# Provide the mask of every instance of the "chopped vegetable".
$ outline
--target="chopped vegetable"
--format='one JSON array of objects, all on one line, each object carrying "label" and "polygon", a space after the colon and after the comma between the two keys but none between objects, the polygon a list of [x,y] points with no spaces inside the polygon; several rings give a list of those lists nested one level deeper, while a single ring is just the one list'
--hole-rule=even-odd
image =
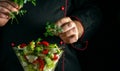
[{"label": "chopped vegetable", "polygon": [[43,41],[38,39],[37,41],[32,41],[28,44],[23,43],[15,47],[12,48],[15,50],[16,55],[17,55],[19,60],[23,67],[25,71],[51,71],[55,69],[57,63],[61,56],[63,52],[63,50],[59,49],[60,48],[56,45],[58,44],[51,44],[46,41]]}]

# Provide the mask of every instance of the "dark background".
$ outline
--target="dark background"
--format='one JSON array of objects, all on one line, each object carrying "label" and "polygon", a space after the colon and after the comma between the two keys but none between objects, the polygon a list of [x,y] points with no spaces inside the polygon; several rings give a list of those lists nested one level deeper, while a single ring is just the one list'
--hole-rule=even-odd
[{"label": "dark background", "polygon": [[119,57],[120,51],[119,49],[120,45],[119,40],[120,40],[119,36],[120,32],[120,25],[119,27],[120,21],[120,2],[117,2],[120,0],[94,0],[95,4],[101,9],[101,12],[103,16],[103,22],[101,24],[100,28],[97,33],[96,32],[94,36],[93,36],[89,42],[88,48],[83,52],[80,54],[81,58],[82,65],[83,67],[83,71],[120,71],[120,61],[119,63],[120,59]]},{"label": "dark background", "polygon": [[120,71],[120,61],[119,63],[120,59],[119,57],[120,51],[119,49],[120,45],[119,40],[120,40],[119,36],[120,32],[120,25],[119,27],[120,21],[120,2],[117,2],[120,0],[94,0],[95,4],[100,8],[103,16],[103,20],[101,24],[100,28],[97,33],[96,32],[94,36],[93,36],[89,42],[89,44],[87,50],[85,50],[85,53],[84,51],[82,55],[81,53],[81,61],[83,65],[83,70],[86,71]]}]

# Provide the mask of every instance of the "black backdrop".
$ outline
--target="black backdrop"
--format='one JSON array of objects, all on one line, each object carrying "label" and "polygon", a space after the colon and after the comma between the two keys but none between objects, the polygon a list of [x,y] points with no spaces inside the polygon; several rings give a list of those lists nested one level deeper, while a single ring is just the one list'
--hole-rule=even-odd
[{"label": "black backdrop", "polygon": [[82,54],[81,55],[81,63],[82,61],[84,71],[110,71],[108,70],[113,71],[120,71],[120,61],[119,63],[120,59],[119,57],[120,51],[119,49],[120,45],[120,40],[119,36],[120,32],[120,25],[119,27],[120,21],[120,2],[117,2],[120,0],[94,0],[95,4],[98,5],[98,6],[101,10],[103,16],[103,20],[101,24],[100,28],[97,33],[96,32],[94,36],[93,36],[89,42],[89,45],[87,50]]},{"label": "black backdrop", "polygon": [[[120,28],[119,23],[120,25],[120,6],[119,8],[120,2],[117,2],[120,0],[94,0],[95,4],[100,8],[103,15],[103,22],[100,24],[103,24],[99,27],[101,27],[98,31],[91,39],[89,42],[88,48],[84,52],[80,54],[81,58],[81,60],[83,67],[83,71],[110,71],[108,70],[113,71],[120,71],[120,67],[119,69],[120,63],[119,64],[120,58],[119,59],[120,53],[119,49],[120,45],[119,43],[120,39],[119,38]],[[1,37],[1,33],[0,35]]]}]

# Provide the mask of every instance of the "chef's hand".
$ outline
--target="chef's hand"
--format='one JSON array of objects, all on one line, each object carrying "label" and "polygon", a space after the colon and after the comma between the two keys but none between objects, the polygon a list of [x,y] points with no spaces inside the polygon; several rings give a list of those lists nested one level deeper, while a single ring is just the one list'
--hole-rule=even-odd
[{"label": "chef's hand", "polygon": [[60,27],[62,27],[62,33],[59,33],[58,36],[65,42],[63,43],[71,44],[77,42],[78,40],[82,35],[84,30],[82,25],[81,22],[80,22],[76,20],[71,20],[71,18],[69,17],[65,17],[61,19],[56,22],[56,25]]},{"label": "chef's hand", "polygon": [[10,12],[18,12],[19,7],[18,6],[18,5],[14,3],[9,0],[0,0],[0,27],[3,26],[9,21],[10,17]]}]

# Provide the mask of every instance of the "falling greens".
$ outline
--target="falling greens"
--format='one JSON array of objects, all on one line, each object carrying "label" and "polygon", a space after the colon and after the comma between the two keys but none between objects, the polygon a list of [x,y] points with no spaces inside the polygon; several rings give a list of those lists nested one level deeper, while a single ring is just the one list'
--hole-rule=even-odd
[{"label": "falling greens", "polygon": [[62,28],[58,26],[53,23],[47,22],[46,27],[45,26],[46,32],[43,34],[47,37],[48,36],[52,36],[57,35],[62,32]]},{"label": "falling greens", "polygon": [[[18,3],[18,5],[21,9],[24,5],[25,4],[29,2],[33,4],[35,7],[36,5],[36,0],[10,0],[16,3],[17,5]],[[17,12],[12,12],[11,11],[10,16],[12,20],[11,23],[12,23],[14,19],[15,19],[18,24],[18,21],[16,17],[16,15],[20,15],[20,16],[24,15],[27,11],[22,9]]]}]

